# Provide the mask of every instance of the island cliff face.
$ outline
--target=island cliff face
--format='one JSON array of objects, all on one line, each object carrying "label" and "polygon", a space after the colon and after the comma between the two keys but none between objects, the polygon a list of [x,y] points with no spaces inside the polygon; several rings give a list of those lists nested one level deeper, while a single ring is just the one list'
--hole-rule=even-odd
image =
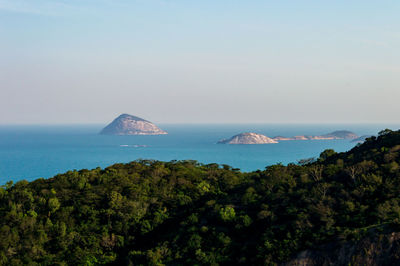
[{"label": "island cliff face", "polygon": [[266,136],[261,134],[253,133],[245,132],[247,133],[242,133],[234,136],[228,139],[224,139],[219,141],[218,143],[221,144],[265,144],[278,143],[278,142]]},{"label": "island cliff face", "polygon": [[138,117],[127,114],[122,114],[114,120],[101,131],[100,134],[109,135],[159,135],[168,134],[167,132],[162,130],[154,124],[149,121],[143,119]]}]

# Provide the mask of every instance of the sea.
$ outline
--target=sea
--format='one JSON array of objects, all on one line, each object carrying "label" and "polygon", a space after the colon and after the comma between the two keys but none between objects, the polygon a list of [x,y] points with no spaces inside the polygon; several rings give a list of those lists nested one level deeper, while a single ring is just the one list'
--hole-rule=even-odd
[{"label": "sea", "polygon": [[226,164],[246,172],[264,169],[268,166],[279,163],[283,164],[296,163],[301,159],[314,157],[318,157],[320,153],[326,149],[333,149],[338,152],[348,151],[358,143],[347,140],[334,140],[282,141],[276,144],[252,145],[237,145],[217,144],[217,141],[244,132],[253,132],[270,136],[321,135],[337,130],[349,130],[359,135],[377,135],[380,130],[387,128],[395,130],[400,129],[400,124],[264,124],[160,124],[159,127],[167,131],[169,135],[147,136],[110,136],[97,134],[105,125],[0,125],[0,186],[9,181],[32,180],[39,178],[49,178],[69,170],[92,169],[98,167],[106,167],[116,163],[125,163],[140,159],[148,159],[165,161],[178,160],[194,160],[206,164],[211,163]]}]

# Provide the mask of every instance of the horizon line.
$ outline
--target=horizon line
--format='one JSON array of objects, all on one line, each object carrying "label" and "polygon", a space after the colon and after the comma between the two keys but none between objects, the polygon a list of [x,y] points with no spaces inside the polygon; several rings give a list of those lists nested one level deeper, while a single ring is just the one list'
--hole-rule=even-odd
[{"label": "horizon line", "polygon": [[[197,122],[199,123],[193,122],[153,122],[149,121],[154,124],[165,125],[292,125],[353,125],[382,125],[386,124],[395,125],[399,125],[400,127],[400,122],[229,122],[225,123],[217,122]],[[0,126],[73,126],[71,125],[80,126],[85,126],[83,125],[91,126],[95,126],[108,125],[110,122],[100,123],[86,123],[80,122],[52,123],[48,123],[0,123]]]}]

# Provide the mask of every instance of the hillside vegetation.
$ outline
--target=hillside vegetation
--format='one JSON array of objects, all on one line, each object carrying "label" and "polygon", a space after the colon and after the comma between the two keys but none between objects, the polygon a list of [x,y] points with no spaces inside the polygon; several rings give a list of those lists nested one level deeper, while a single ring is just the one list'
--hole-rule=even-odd
[{"label": "hillside vegetation", "polygon": [[223,265],[231,264],[268,265],[284,263],[294,258],[302,250],[312,250],[330,243],[354,243],[372,234],[376,237],[387,232],[399,231],[400,217],[400,131],[384,130],[375,138],[370,138],[347,153],[336,153],[332,150],[325,150],[315,162],[302,165],[294,164],[269,166],[265,170],[245,173],[226,165],[210,164],[206,165],[193,161],[178,161],[164,162],[143,160],[124,164],[116,164],[104,169],[70,171],[48,179],[39,179],[33,182],[21,181],[15,184],[9,183],[0,189],[0,265],[36,264],[45,265],[92,265],[103,264],[136,265]]}]

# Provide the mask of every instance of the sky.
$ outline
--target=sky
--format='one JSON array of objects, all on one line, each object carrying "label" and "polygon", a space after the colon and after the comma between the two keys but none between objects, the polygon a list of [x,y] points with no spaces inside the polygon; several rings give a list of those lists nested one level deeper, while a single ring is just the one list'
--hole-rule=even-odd
[{"label": "sky", "polygon": [[107,123],[122,113],[129,113],[157,123],[400,123],[400,1],[353,0],[319,1],[294,0],[270,1],[205,0],[201,1],[160,0],[0,0],[0,124],[46,124]]}]

